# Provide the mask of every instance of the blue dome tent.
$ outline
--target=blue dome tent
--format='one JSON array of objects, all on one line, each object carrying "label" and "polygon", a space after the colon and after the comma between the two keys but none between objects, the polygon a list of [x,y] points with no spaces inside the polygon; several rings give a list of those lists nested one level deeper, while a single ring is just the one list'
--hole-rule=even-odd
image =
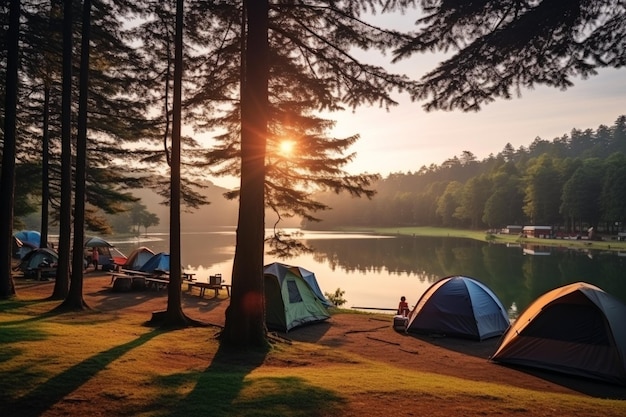
[{"label": "blue dome tent", "polygon": [[406,330],[408,332],[421,333],[435,333],[480,340],[502,335],[506,330],[510,323],[506,310],[496,295],[486,286],[475,279],[463,276],[450,276],[439,280],[430,286],[420,298],[410,315]]},{"label": "blue dome tent", "polygon": [[40,232],[32,230],[25,230],[17,232],[13,235],[23,243],[27,244],[32,247],[36,248],[40,246],[40,242],[41,238]]},{"label": "blue dome tent", "polygon": [[170,269],[170,257],[169,253],[161,252],[154,255],[143,265],[138,270],[142,272],[155,273],[169,273]]}]

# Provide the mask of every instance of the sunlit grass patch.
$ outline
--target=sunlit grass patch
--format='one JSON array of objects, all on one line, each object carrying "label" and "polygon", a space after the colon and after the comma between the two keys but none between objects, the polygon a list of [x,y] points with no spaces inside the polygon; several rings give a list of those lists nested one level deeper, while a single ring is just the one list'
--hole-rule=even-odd
[{"label": "sunlit grass patch", "polygon": [[301,342],[277,343],[267,352],[234,352],[220,346],[215,337],[217,328],[205,327],[166,331],[144,326],[146,316],[131,312],[123,314],[84,312],[37,316],[32,310],[45,310],[37,303],[24,302],[0,312],[0,385],[0,403],[12,410],[19,410],[20,415],[93,415],[95,403],[100,413],[108,415],[157,416],[329,416],[355,413],[366,399],[389,405],[409,397],[451,411],[451,415],[471,414],[464,404],[479,401],[485,414],[506,415],[517,413],[531,415],[534,410],[545,408],[552,410],[548,415],[591,415],[618,416],[626,413],[626,403],[582,396],[541,392],[398,367],[381,360],[368,359],[340,348]]}]

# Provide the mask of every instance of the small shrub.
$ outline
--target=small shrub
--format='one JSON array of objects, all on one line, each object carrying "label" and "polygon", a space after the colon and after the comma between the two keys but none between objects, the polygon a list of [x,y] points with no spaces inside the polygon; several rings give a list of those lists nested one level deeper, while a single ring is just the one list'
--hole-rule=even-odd
[{"label": "small shrub", "polygon": [[344,291],[339,288],[337,288],[334,293],[331,293],[325,292],[325,295],[331,303],[337,307],[341,306],[347,302],[347,300],[343,298],[345,291]]}]

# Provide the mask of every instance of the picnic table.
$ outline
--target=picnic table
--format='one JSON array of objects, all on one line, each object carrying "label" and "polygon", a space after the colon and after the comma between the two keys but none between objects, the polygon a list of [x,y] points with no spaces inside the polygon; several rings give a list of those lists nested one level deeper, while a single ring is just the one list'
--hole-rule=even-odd
[{"label": "picnic table", "polygon": [[226,289],[228,297],[230,297],[230,293],[231,285],[227,284],[223,282],[221,274],[210,275],[208,282],[188,282],[188,291],[192,291],[195,287],[199,288],[199,296],[204,297],[207,289],[214,290],[214,296],[217,297],[220,289]]}]

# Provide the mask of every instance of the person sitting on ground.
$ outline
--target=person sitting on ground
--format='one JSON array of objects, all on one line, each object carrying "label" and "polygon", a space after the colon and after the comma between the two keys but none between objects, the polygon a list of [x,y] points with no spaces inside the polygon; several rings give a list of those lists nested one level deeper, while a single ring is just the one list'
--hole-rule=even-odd
[{"label": "person sitting on ground", "polygon": [[397,313],[399,315],[406,316],[404,317],[408,316],[409,312],[409,307],[407,302],[405,296],[402,296],[399,303]]}]

